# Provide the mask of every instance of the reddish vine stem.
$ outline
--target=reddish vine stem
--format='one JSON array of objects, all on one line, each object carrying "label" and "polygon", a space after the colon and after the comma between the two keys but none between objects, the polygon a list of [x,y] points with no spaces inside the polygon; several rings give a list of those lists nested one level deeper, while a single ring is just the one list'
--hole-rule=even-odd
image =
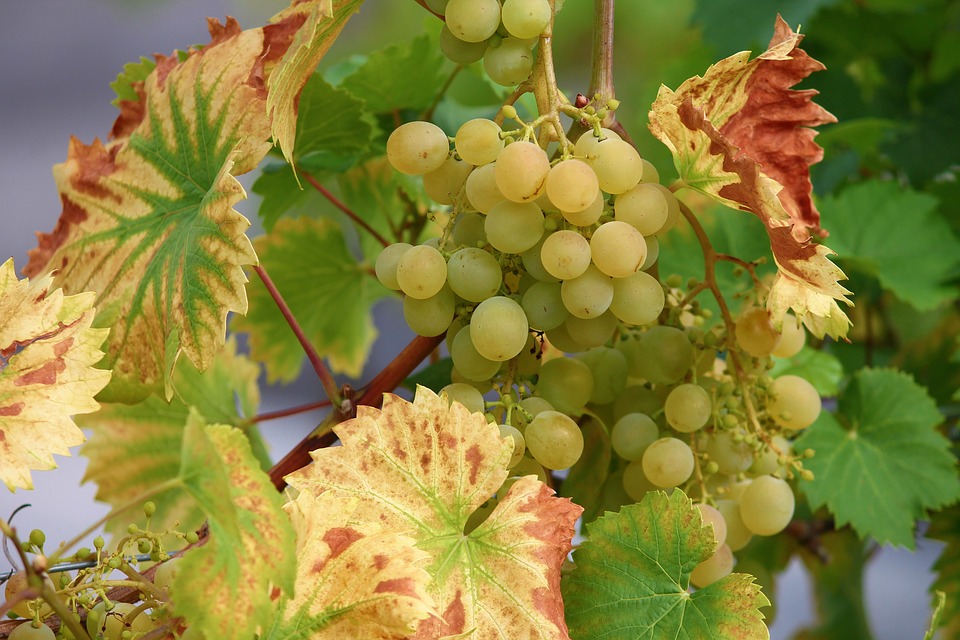
[{"label": "reddish vine stem", "polygon": [[262,281],[284,317],[293,331],[319,378],[328,398],[333,402],[339,402],[341,394],[335,381],[314,347],[307,338],[286,302],[265,270],[261,265],[256,265],[254,269]]},{"label": "reddish vine stem", "polygon": [[330,399],[315,402],[256,415],[248,420],[249,423],[258,423],[290,416],[328,407],[333,406]]},{"label": "reddish vine stem", "polygon": [[311,175],[300,171],[309,184],[313,187],[330,202],[353,221],[361,227],[385,247],[389,246],[391,243],[350,208],[336,197]]}]

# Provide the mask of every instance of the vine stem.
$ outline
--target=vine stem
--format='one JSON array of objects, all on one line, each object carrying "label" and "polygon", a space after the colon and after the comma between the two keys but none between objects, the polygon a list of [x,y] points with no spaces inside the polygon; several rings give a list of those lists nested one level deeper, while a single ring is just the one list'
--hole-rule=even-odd
[{"label": "vine stem", "polygon": [[293,315],[290,309],[266,271],[261,265],[255,265],[254,269],[260,278],[282,314],[293,331],[319,378],[328,398],[333,402],[338,403],[342,397],[335,381],[314,347],[307,338],[301,327]]},{"label": "vine stem", "polygon": [[344,203],[335,196],[310,174],[298,170],[304,177],[309,184],[322,195],[332,204],[373,237],[384,247],[388,247],[391,243],[376,230]]},{"label": "vine stem", "polygon": [[252,417],[244,421],[244,424],[254,424],[299,414],[332,406],[331,400],[327,399],[270,412],[266,412]]},{"label": "vine stem", "polygon": [[[615,0],[594,0],[595,14],[592,44],[592,62],[591,77],[588,100],[600,95],[601,105],[616,97],[613,80],[613,56]],[[615,116],[612,110],[608,115],[606,125],[613,121]]]}]

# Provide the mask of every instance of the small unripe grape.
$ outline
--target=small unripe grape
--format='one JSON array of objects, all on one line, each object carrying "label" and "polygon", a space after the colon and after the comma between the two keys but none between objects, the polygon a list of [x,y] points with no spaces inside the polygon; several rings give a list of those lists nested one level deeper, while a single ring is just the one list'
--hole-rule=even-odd
[{"label": "small unripe grape", "polygon": [[524,435],[526,447],[537,462],[550,469],[565,469],[573,466],[582,454],[584,445],[583,436],[579,426],[568,416],[557,411],[544,411],[537,415],[526,428]]},{"label": "small unripe grape", "polygon": [[439,168],[447,158],[449,151],[449,141],[443,130],[433,123],[421,121],[415,121],[403,124],[391,133],[387,142],[387,158],[391,165],[399,172],[410,175],[422,175]]}]

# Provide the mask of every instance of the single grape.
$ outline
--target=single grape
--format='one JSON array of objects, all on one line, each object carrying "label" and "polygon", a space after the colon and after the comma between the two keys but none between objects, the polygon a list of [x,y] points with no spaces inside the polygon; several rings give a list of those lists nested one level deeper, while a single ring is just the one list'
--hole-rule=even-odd
[{"label": "single grape", "polygon": [[726,543],[732,551],[738,551],[746,546],[752,538],[753,534],[746,526],[743,521],[740,514],[740,505],[739,500],[733,499],[721,499],[716,502],[717,508],[723,516],[727,532]]},{"label": "single grape", "polygon": [[784,480],[770,476],[761,476],[754,479],[746,489],[740,501],[740,514],[746,527],[755,534],[763,536],[774,535],[786,528],[793,516],[795,505],[794,494],[789,484]]},{"label": "single grape", "polygon": [[628,223],[634,227],[644,236],[651,236],[659,232],[667,221],[668,217],[668,206],[666,198],[656,185],[642,182],[628,191],[617,196],[614,203],[615,219]]},{"label": "single grape", "polygon": [[397,265],[400,259],[405,252],[413,247],[409,244],[405,243],[394,243],[384,248],[377,257],[375,265],[375,272],[378,279],[383,285],[392,290],[400,290],[400,286],[397,280]]},{"label": "single grape", "polygon": [[710,461],[715,462],[719,467],[720,474],[728,475],[735,475],[747,470],[753,462],[754,455],[752,447],[740,438],[735,437],[735,432],[724,430],[706,436],[706,440],[703,446],[703,450],[708,456]]},{"label": "single grape", "polygon": [[391,165],[399,172],[410,175],[420,175],[428,173],[439,168],[447,158],[449,153],[449,141],[442,129],[433,123],[421,121],[416,121],[403,124],[391,133],[387,142],[387,158]]},{"label": "single grape", "polygon": [[573,353],[581,351],[586,348],[570,336],[567,326],[566,320],[563,324],[546,332],[546,338],[550,346],[561,352],[569,353]]},{"label": "single grape", "polygon": [[545,189],[546,178],[550,170],[550,163],[545,151],[532,142],[518,141],[506,146],[499,155],[494,166],[494,173],[497,186],[507,199],[519,203],[531,202],[541,195]]},{"label": "single grape", "polygon": [[690,581],[696,588],[703,588],[730,574],[734,565],[734,559],[733,554],[729,546],[722,544],[711,557],[697,565],[692,572],[690,577]]},{"label": "single grape", "polygon": [[684,331],[675,327],[658,325],[641,334],[630,362],[632,376],[643,378],[652,383],[667,385],[679,382],[694,365],[695,357],[695,350]]},{"label": "single grape", "polygon": [[[586,363],[591,372],[593,380],[593,388],[590,398],[590,402],[597,405],[610,404],[626,385],[628,374],[628,366],[625,356],[620,352],[610,347],[598,345],[576,356],[579,361]],[[585,320],[575,319],[581,322],[593,322],[596,320]]]},{"label": "single grape", "polygon": [[486,236],[484,228],[485,222],[485,216],[472,212],[467,211],[458,213],[453,224],[452,237],[454,246],[469,247],[476,247],[485,246],[487,242]]},{"label": "single grape", "polygon": [[643,169],[642,182],[647,183],[659,183],[660,177],[659,172],[655,166],[646,159],[642,159],[643,165]]},{"label": "single grape", "polygon": [[594,263],[600,271],[609,276],[617,278],[622,278],[638,271],[646,257],[646,244],[642,234],[629,224],[619,221],[612,221],[603,224],[594,231],[590,241],[591,256]]},{"label": "single grape", "polygon": [[500,153],[504,148],[504,140],[500,137],[501,129],[494,121],[483,118],[478,118],[467,121],[459,128],[455,137],[455,145],[457,152],[464,161],[472,165],[481,166],[495,161]]},{"label": "single grape", "polygon": [[474,387],[465,383],[451,383],[440,390],[440,394],[446,394],[449,403],[458,402],[467,408],[472,413],[483,413],[485,410],[485,402],[482,394]]},{"label": "single grape", "polygon": [[628,413],[617,420],[611,432],[611,445],[615,453],[625,460],[632,461],[638,461],[642,459],[643,454],[647,447],[657,440],[659,436],[659,428],[650,416],[643,413]]},{"label": "single grape", "polygon": [[821,410],[821,400],[816,388],[803,378],[792,375],[785,375],[775,379],[770,389],[771,399],[767,404],[767,411],[776,423],[786,430],[797,431],[808,428],[818,418]]},{"label": "single grape", "polygon": [[488,240],[493,247],[505,253],[522,253],[536,245],[543,235],[543,228],[544,217],[538,206],[531,202],[521,204],[516,202],[504,201],[493,206],[488,213],[485,222],[484,227]]},{"label": "single grape", "polygon": [[449,0],[445,10],[445,21],[452,34],[461,40],[474,43],[484,41],[495,33],[500,24],[501,12],[500,5],[497,0]]},{"label": "single grape", "polygon": [[649,271],[657,261],[659,256],[659,242],[657,236],[651,236],[649,237],[645,237],[645,241],[647,246],[647,255],[645,260],[641,267],[641,271]]},{"label": "single grape", "polygon": [[589,131],[580,136],[575,145],[575,156],[582,158],[586,158],[592,155],[596,155],[596,147],[600,142],[608,139],[621,140],[620,136],[613,130],[606,128],[601,128],[599,136],[595,135],[593,131]]},{"label": "single grape", "polygon": [[476,349],[471,338],[471,329],[469,325],[459,331],[454,338],[450,348],[450,353],[455,369],[466,379],[472,381],[487,381],[496,374],[500,367],[500,362],[494,361],[484,357]]},{"label": "single grape", "polygon": [[472,340],[478,352],[485,358],[495,361],[509,360],[520,353],[526,343],[529,332],[529,325],[525,314],[520,304],[509,298],[502,296],[496,296],[487,299],[480,303],[473,312],[470,322]]},{"label": "single grape", "polygon": [[664,410],[665,416],[671,427],[680,432],[689,433],[696,431],[705,426],[712,413],[712,403],[708,392],[702,387],[696,384],[681,384],[671,390],[665,401]]},{"label": "single grape", "polygon": [[493,206],[507,199],[496,185],[495,164],[488,164],[474,168],[468,177],[466,183],[466,195],[471,205],[479,212],[485,214],[489,213]]},{"label": "single grape", "polygon": [[770,355],[780,341],[780,335],[774,328],[770,320],[770,316],[766,309],[759,307],[752,307],[745,312],[736,320],[735,334],[738,345],[745,351],[753,357],[762,358]]},{"label": "single grape", "polygon": [[574,316],[585,319],[598,317],[608,309],[612,301],[614,288],[612,280],[609,276],[603,273],[594,265],[590,265],[584,273],[576,278],[563,281],[561,288],[561,295],[564,305]]},{"label": "single grape", "polygon": [[518,405],[526,413],[530,415],[529,419],[521,411],[515,411],[512,415],[515,426],[519,429],[524,430],[529,423],[537,415],[544,411],[551,411],[555,410],[552,404],[544,398],[537,396],[528,396],[520,401]]},{"label": "single grape", "polygon": [[597,176],[591,167],[583,161],[576,159],[567,159],[558,163],[551,168],[546,179],[546,191],[549,198],[559,210],[569,212],[579,212],[588,208],[596,199],[599,188]]},{"label": "single grape", "polygon": [[593,376],[588,366],[579,360],[568,358],[556,358],[546,362],[542,365],[536,387],[536,393],[545,399],[559,411],[568,414],[578,414],[589,400],[593,392]]},{"label": "single grape", "polygon": [[659,282],[652,275],[639,271],[622,278],[613,279],[613,297],[610,304],[610,311],[618,318],[627,324],[640,325],[649,324],[657,319],[662,311],[665,303],[665,294]]},{"label": "single grape", "polygon": [[451,154],[439,167],[423,176],[423,185],[426,193],[434,202],[444,205],[452,205],[463,187],[468,176],[472,169],[471,165]]},{"label": "single grape", "polygon": [[692,474],[694,467],[694,455],[689,446],[681,440],[671,437],[665,437],[659,439],[649,446],[644,453],[642,459],[643,471],[647,478],[655,485],[660,488],[673,488],[687,481]]},{"label": "single grape", "polygon": [[[655,415],[663,406],[663,400],[654,390],[638,384],[631,384],[620,393],[614,402],[613,409],[615,421],[630,413],[641,413],[649,415]],[[621,349],[622,342],[615,347],[625,353],[629,362],[629,355]]]},{"label": "single grape", "polygon": [[765,444],[756,457],[748,470],[752,476],[771,475],[776,473],[781,470],[782,466],[780,460],[781,456],[790,456],[792,448],[790,441],[782,435],[776,435],[771,438],[773,447]]},{"label": "single grape", "polygon": [[540,331],[547,331],[555,328],[560,325],[569,317],[569,313],[563,305],[560,291],[562,286],[558,283],[550,283],[537,281],[526,290],[521,300],[521,305],[528,319],[530,328]]},{"label": "single grape", "polygon": [[104,601],[100,600],[89,613],[86,622],[87,631],[94,639],[99,636],[112,640],[118,640],[125,629],[129,629],[135,633],[143,633],[152,629],[154,625],[147,614],[141,611],[132,620],[127,617],[137,609],[137,605],[121,602],[112,604],[112,608],[107,612]]},{"label": "single grape", "polygon": [[806,340],[806,333],[801,323],[791,314],[786,314],[783,321],[780,341],[771,353],[774,357],[787,358],[794,356],[802,350]]},{"label": "single grape", "polygon": [[504,26],[511,35],[520,38],[534,38],[540,35],[550,23],[551,15],[551,9],[548,0],[504,0],[502,8],[502,14],[501,18]]},{"label": "single grape", "polygon": [[633,500],[638,502],[644,498],[648,492],[660,489],[648,479],[644,473],[642,462],[638,461],[632,461],[623,469],[622,484],[623,488],[629,497]]},{"label": "single grape", "polygon": [[541,254],[542,246],[548,236],[543,235],[535,245],[521,254],[523,266],[526,270],[528,275],[541,282],[558,283],[559,279],[549,273],[544,266],[541,259]]},{"label": "single grape", "polygon": [[571,338],[580,346],[580,350],[604,345],[614,336],[618,326],[618,319],[609,311],[608,311],[594,318],[585,319],[570,315],[564,322],[564,327]]},{"label": "single grape", "polygon": [[159,588],[168,591],[182,568],[179,558],[172,558],[158,566],[154,576],[154,584]]},{"label": "single grape", "polygon": [[523,477],[529,475],[534,475],[542,482],[547,482],[547,474],[543,466],[531,457],[524,455],[518,463],[510,469],[510,477]]},{"label": "single grape", "polygon": [[590,226],[597,222],[602,214],[606,203],[603,192],[598,188],[596,193],[591,203],[584,210],[575,212],[565,211],[561,210],[564,219],[572,224],[583,227]]},{"label": "single grape", "polygon": [[531,52],[527,42],[517,38],[509,37],[504,39],[497,45],[491,44],[484,53],[483,59],[484,69],[491,80],[500,85],[510,87],[518,85],[528,78],[533,68],[535,55]]},{"label": "single grape", "polygon": [[566,280],[578,277],[584,273],[591,263],[591,245],[580,233],[570,230],[560,230],[546,236],[541,247],[540,256],[541,262],[548,273],[561,280]]},{"label": "single grape", "polygon": [[465,65],[481,60],[486,49],[489,41],[485,40],[478,42],[467,42],[456,37],[444,22],[441,29],[439,41],[440,50],[447,58],[456,63]]},{"label": "single grape", "polygon": [[447,267],[447,277],[452,291],[467,301],[480,302],[497,294],[502,282],[502,271],[498,261],[488,252],[474,247],[468,247],[458,250],[451,255]]},{"label": "single grape", "polygon": [[513,426],[504,424],[499,424],[500,438],[511,438],[514,445],[513,455],[507,465],[508,470],[514,468],[522,459],[526,450],[525,439],[522,433]]},{"label": "single grape", "polygon": [[727,526],[722,514],[717,508],[703,503],[697,503],[695,506],[700,510],[702,519],[704,525],[712,525],[718,548],[725,544],[727,535]]},{"label": "single grape", "polygon": [[446,282],[447,272],[447,264],[442,254],[436,249],[428,245],[418,245],[404,252],[397,263],[396,278],[401,290],[407,295],[419,299],[425,299],[436,295],[443,287]]},{"label": "single grape", "polygon": [[55,636],[54,632],[48,626],[41,624],[39,628],[33,626],[33,621],[28,621],[21,624],[12,630],[7,637],[10,640],[54,640]]},{"label": "single grape", "polygon": [[[11,611],[24,618],[32,618],[35,607],[40,607],[40,614],[41,618],[47,616],[53,610],[40,598],[32,600],[21,600],[11,607]],[[6,583],[4,588],[5,598],[5,602],[11,602],[22,592],[29,588],[28,580],[26,572],[22,571],[15,572]],[[55,588],[49,577],[45,578],[51,588]]]},{"label": "single grape", "polygon": [[593,169],[596,173],[601,190],[611,194],[621,194],[633,188],[639,183],[642,176],[643,166],[642,160],[634,147],[629,143],[612,137],[597,142],[587,153],[585,160]]},{"label": "single grape", "polygon": [[557,411],[544,411],[537,415],[526,428],[524,435],[527,449],[537,462],[550,469],[565,469],[573,466],[582,454],[584,445],[583,436],[579,426],[568,416]]},{"label": "single grape", "polygon": [[448,328],[454,316],[456,303],[454,294],[449,286],[444,285],[436,294],[428,298],[422,299],[406,296],[403,302],[403,315],[408,326],[418,335],[431,337],[440,335]]}]

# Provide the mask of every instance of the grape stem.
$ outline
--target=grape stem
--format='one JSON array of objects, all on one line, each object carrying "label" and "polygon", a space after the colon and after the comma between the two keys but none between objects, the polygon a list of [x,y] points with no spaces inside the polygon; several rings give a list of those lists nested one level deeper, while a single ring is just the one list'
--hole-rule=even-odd
[{"label": "grape stem", "polygon": [[539,143],[541,147],[546,148],[548,142],[554,140],[561,142],[562,146],[565,141],[565,136],[558,115],[558,108],[562,103],[557,85],[552,48],[552,34],[555,15],[555,0],[550,0],[551,18],[550,22],[540,37],[538,53],[532,75],[534,93],[540,117],[539,121],[550,125],[541,127]]},{"label": "grape stem", "polygon": [[312,186],[332,204],[351,219],[355,223],[366,231],[384,247],[388,247],[391,243],[376,230],[345,204],[337,198],[318,181],[313,176],[298,169],[299,173],[304,176],[308,183]]},{"label": "grape stem", "polygon": [[430,121],[436,109],[457,76],[466,66],[458,63],[438,91],[432,102],[422,115],[421,120]]},{"label": "grape stem", "polygon": [[[592,66],[589,92],[587,97],[592,100],[595,96],[599,96],[600,106],[604,106],[608,101],[615,98],[615,93],[613,79],[613,56],[615,0],[595,0],[594,5],[595,18],[592,45]],[[615,112],[611,110],[605,118],[604,126],[609,126],[615,120]]]},{"label": "grape stem", "polygon": [[332,406],[332,402],[329,399],[264,413],[254,416],[243,421],[244,426],[286,417],[324,408]]}]

